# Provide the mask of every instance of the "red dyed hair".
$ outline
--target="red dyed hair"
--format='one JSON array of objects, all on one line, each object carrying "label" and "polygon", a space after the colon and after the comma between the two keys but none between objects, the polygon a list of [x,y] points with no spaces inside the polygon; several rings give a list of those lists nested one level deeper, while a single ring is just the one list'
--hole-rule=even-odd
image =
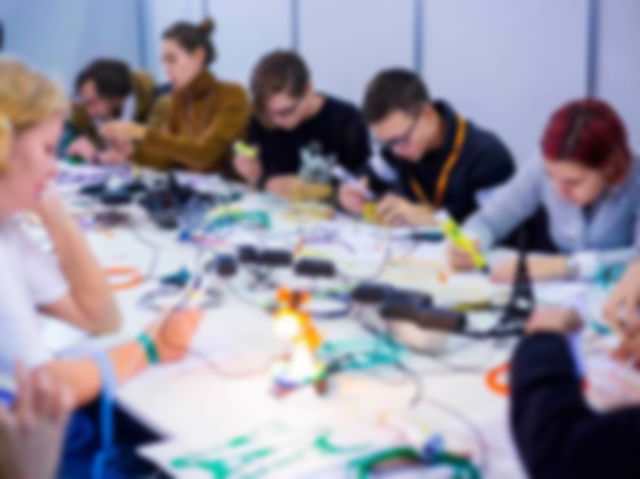
[{"label": "red dyed hair", "polygon": [[582,165],[589,168],[599,170],[606,174],[612,184],[620,183],[625,179],[631,167],[632,159],[625,127],[619,116],[611,106],[601,100],[591,99],[584,99],[569,102],[554,112],[548,123],[541,141],[542,151],[547,160],[552,161],[568,160],[577,162]]}]

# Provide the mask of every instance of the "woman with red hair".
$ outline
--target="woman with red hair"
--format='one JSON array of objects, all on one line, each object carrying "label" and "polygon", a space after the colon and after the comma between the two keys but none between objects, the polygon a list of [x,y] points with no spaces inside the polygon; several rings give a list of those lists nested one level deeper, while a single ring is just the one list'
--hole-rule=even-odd
[{"label": "woman with red hair", "polygon": [[[531,215],[541,205],[546,211],[549,221],[549,233],[560,254],[529,259],[529,269],[532,277],[539,280],[569,278],[591,279],[608,266],[627,263],[636,256],[640,242],[640,164],[631,154],[624,125],[616,112],[605,102],[594,99],[583,99],[570,102],[560,108],[551,116],[541,141],[541,158],[524,165],[513,180],[495,193],[465,224],[465,231],[475,236],[483,249],[491,248]],[[500,262],[491,274],[496,281],[510,282],[515,274],[515,259]],[[452,247],[450,256],[453,266],[460,270],[471,269],[474,263],[465,252]]]}]

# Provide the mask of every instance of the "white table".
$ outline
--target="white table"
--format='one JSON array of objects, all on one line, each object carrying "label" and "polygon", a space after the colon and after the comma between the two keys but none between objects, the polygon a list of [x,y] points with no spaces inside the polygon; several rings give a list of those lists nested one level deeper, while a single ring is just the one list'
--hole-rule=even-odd
[{"label": "white table", "polygon": [[[384,418],[404,418],[444,435],[448,449],[468,452],[476,463],[482,462],[484,477],[515,478],[524,476],[508,433],[506,396],[491,391],[486,385],[486,371],[507,362],[515,342],[487,340],[481,341],[449,337],[443,354],[432,358],[406,352],[402,357],[402,362],[419,374],[414,378],[388,367],[341,373],[330,378],[330,392],[324,397],[306,389],[277,400],[270,392],[269,363],[284,349],[272,333],[269,314],[251,304],[246,297],[261,297],[256,291],[242,291],[248,279],[243,271],[227,283],[211,278],[211,285],[223,293],[223,304],[209,311],[194,344],[194,352],[183,363],[153,368],[120,387],[118,401],[140,421],[168,438],[168,442],[146,448],[142,453],[181,477],[215,477],[200,467],[178,467],[171,461],[189,452],[210,450],[214,445],[227,444],[219,453],[229,466],[233,458],[263,444],[279,445],[280,450],[261,463],[259,458],[245,466],[244,473],[259,471],[264,463],[273,477],[341,477],[349,455],[323,455],[311,447],[304,449],[304,458],[283,468],[273,466],[281,460],[288,463],[285,451],[306,442],[313,443],[322,429],[328,429],[332,440],[342,445],[390,446],[397,443],[397,435]],[[237,244],[295,248],[302,230],[311,237],[303,255],[333,258],[341,270],[359,278],[371,276],[389,255],[383,279],[400,286],[432,292],[437,302],[474,301],[507,296],[507,289],[493,286],[481,275],[453,275],[443,283],[444,247],[425,243],[417,245],[389,239],[399,234],[344,218],[324,221],[293,213],[290,205],[264,196],[250,193],[231,209],[260,209],[270,212],[273,224],[271,231],[257,232],[236,226],[215,249],[204,249],[207,258],[218,252],[233,252]],[[140,308],[139,299],[147,291],[157,286],[157,278],[185,267],[193,271],[197,261],[197,247],[177,242],[177,234],[158,231],[138,208],[128,208],[134,227],[89,232],[90,243],[105,266],[128,265],[152,275],[139,287],[116,294],[126,322],[119,333],[91,341],[59,326],[47,329],[52,344],[70,346],[76,351],[102,348],[133,337],[155,318],[155,313]],[[559,283],[535,288],[544,302],[569,303],[578,296],[591,319],[596,319],[604,293],[591,286]],[[373,341],[371,337],[353,317],[315,322],[328,342]],[[186,180],[203,188],[228,192],[229,186],[217,180],[188,175]],[[73,193],[73,188],[65,188],[68,203],[78,213],[95,208]],[[273,275],[284,285],[320,286],[295,277],[287,270]],[[497,320],[497,313],[470,314],[472,325],[487,328]],[[248,433],[251,438],[246,446],[229,446],[229,439]],[[149,271],[154,252],[144,242],[153,242],[159,252],[155,271]],[[320,233],[338,236],[331,243],[313,243]],[[419,389],[420,395],[415,404],[410,403]],[[356,448],[353,457],[363,453]]]}]

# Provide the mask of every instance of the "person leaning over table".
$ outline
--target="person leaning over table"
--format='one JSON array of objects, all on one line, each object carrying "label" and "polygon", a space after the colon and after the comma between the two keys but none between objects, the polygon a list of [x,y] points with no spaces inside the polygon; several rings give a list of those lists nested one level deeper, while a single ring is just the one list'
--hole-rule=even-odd
[{"label": "person leaning over table", "polygon": [[[555,479],[574,478],[640,478],[640,456],[637,449],[640,442],[640,397],[635,404],[605,412],[596,412],[586,401],[583,394],[583,380],[569,338],[581,325],[581,320],[572,309],[540,309],[533,314],[526,326],[528,334],[518,345],[510,365],[510,420],[512,433],[521,458],[530,477]],[[640,262],[635,262],[608,298],[604,314],[621,336],[621,343],[612,356],[619,361],[640,366],[640,326],[637,309],[640,302]]]},{"label": "person leaning over table", "polygon": [[456,221],[462,221],[472,214],[486,195],[513,176],[515,166],[512,156],[501,140],[493,133],[482,128],[458,112],[446,101],[432,100],[422,79],[413,72],[402,69],[390,69],[378,73],[367,87],[363,107],[365,119],[381,149],[381,155],[374,155],[360,184],[346,182],[341,185],[339,193],[340,205],[351,213],[361,215],[368,200],[366,189],[383,196],[377,205],[377,215],[383,224],[394,226],[434,226],[436,210],[446,209]]},{"label": "person leaning over table", "polygon": [[[529,257],[529,271],[534,280],[569,279],[593,279],[605,268],[629,262],[636,256],[640,245],[640,160],[631,153],[624,124],[613,108],[603,101],[594,99],[582,99],[568,102],[553,113],[542,136],[540,157],[531,161],[520,170],[515,178],[495,193],[464,225],[464,230],[477,238],[481,249],[489,250],[518,224],[541,205],[548,215],[550,235],[560,253],[549,257]],[[494,279],[501,282],[511,282],[516,270],[516,259],[509,259],[498,264],[492,273]],[[451,245],[450,262],[457,271],[473,269],[472,259],[466,253]]]},{"label": "person leaning over table", "polygon": [[278,50],[263,57],[256,66],[252,74],[251,85],[254,107],[254,114],[250,121],[247,140],[251,148],[255,148],[255,158],[240,151],[234,158],[234,166],[241,177],[248,183],[285,198],[313,200],[327,200],[333,197],[334,176],[333,169],[338,166],[355,174],[364,168],[370,154],[369,136],[362,116],[356,107],[342,100],[314,90],[309,70],[303,59],[294,52]]},{"label": "person leaning over table", "polygon": [[102,135],[115,141],[129,143],[130,157],[134,163],[158,169],[182,168],[198,172],[231,173],[232,144],[238,139],[244,137],[250,113],[249,99],[241,85],[220,80],[206,69],[216,58],[216,50],[210,39],[214,25],[211,20],[205,20],[201,25],[179,22],[167,29],[163,34],[162,55],[165,69],[173,88],[170,110],[167,122],[160,128],[146,127],[140,124],[124,121],[112,121],[104,125],[101,130]]},{"label": "person leaning over table", "polygon": [[[94,357],[59,359],[46,348],[42,335],[42,312],[93,334],[106,334],[119,330],[122,319],[103,270],[91,251],[85,237],[65,207],[62,200],[49,183],[56,173],[55,149],[60,137],[68,103],[61,90],[48,79],[15,60],[0,59],[0,265],[0,369],[8,370],[17,361],[22,361],[28,368],[44,372],[56,383],[70,390],[74,406],[85,405],[98,395],[102,382],[101,370],[107,367],[113,370],[117,382],[125,381],[144,369],[151,363],[178,360],[184,356],[198,327],[201,318],[194,310],[177,313],[150,327],[135,340],[126,342]],[[52,244],[53,253],[46,251],[26,233],[20,216],[28,212],[35,214],[39,219]]]},{"label": "person leaning over table", "polygon": [[62,143],[66,146],[63,151],[63,155],[80,157],[87,161],[103,164],[118,163],[126,160],[126,145],[120,150],[120,144],[108,141],[100,135],[99,131],[102,125],[115,119],[133,121],[142,125],[157,126],[165,123],[170,103],[169,95],[160,93],[160,88],[156,86],[150,74],[143,71],[131,71],[126,63],[113,59],[103,58],[92,62],[78,74],[75,84],[76,96],[65,130]]}]

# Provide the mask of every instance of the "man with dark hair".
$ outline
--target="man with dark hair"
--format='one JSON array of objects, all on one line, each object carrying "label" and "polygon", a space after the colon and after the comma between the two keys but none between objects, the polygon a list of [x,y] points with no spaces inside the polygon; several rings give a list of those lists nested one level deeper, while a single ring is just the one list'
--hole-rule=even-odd
[{"label": "man with dark hair", "polygon": [[508,180],[514,172],[514,162],[507,148],[494,134],[482,129],[455,112],[445,101],[432,101],[422,80],[413,72],[400,69],[391,69],[378,74],[369,85],[365,95],[364,108],[365,118],[380,146],[381,155],[374,157],[367,167],[367,174],[358,185],[348,181],[340,187],[339,202],[349,212],[360,214],[372,190],[383,196],[377,206],[377,215],[382,223],[389,225],[429,226],[434,224],[434,213],[441,209],[447,210],[455,219],[462,221],[476,209],[482,194]]},{"label": "man with dark hair", "polygon": [[363,118],[355,106],[314,90],[309,71],[303,60],[295,52],[277,51],[264,57],[255,68],[251,80],[254,108],[254,115],[249,124],[248,142],[252,148],[237,152],[234,162],[235,169],[248,183],[289,199],[312,200],[327,200],[333,196],[334,170],[338,167],[354,173],[363,169],[370,154],[368,133]]},{"label": "man with dark hair", "polygon": [[100,127],[106,122],[117,119],[133,121],[139,123],[158,125],[163,124],[169,108],[168,96],[160,96],[153,79],[147,72],[132,72],[127,64],[118,60],[108,59],[99,59],[90,64],[78,74],[75,83],[75,90],[77,97],[63,142],[66,147],[64,154],[83,158],[88,161],[94,161],[107,163],[124,162],[129,153],[130,145],[119,145],[105,140],[99,133]]}]

